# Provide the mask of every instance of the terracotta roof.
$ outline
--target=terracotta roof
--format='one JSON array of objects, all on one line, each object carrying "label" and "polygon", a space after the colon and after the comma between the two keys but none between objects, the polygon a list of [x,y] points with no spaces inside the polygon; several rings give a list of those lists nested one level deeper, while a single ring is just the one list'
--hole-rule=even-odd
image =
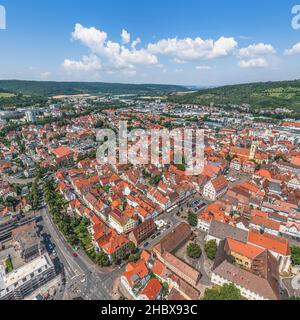
[{"label": "terracotta roof", "polygon": [[172,252],[177,249],[180,245],[190,237],[192,233],[191,227],[186,223],[182,222],[173,230],[169,233],[156,245],[154,249],[161,253],[168,252]]},{"label": "terracotta roof", "polygon": [[266,228],[274,230],[279,231],[281,223],[280,225],[280,223],[262,216],[255,215],[251,217],[250,223],[256,225],[263,227],[267,227]]},{"label": "terracotta roof", "polygon": [[131,286],[135,285],[133,284],[139,281],[148,275],[149,272],[145,262],[145,260],[141,259],[134,263],[129,263],[126,267],[125,273],[124,271],[122,274],[122,276],[126,277],[127,280],[130,285]]},{"label": "terracotta roof", "polygon": [[201,273],[200,272],[189,265],[172,254],[167,252],[166,251],[163,255],[164,260],[180,271],[195,282],[196,283],[199,279],[201,277]]},{"label": "terracotta roof", "polygon": [[260,248],[254,245],[244,243],[233,239],[227,238],[227,242],[229,250],[232,252],[234,252],[246,257],[253,259],[264,251],[265,249]]},{"label": "terracotta roof", "polygon": [[160,283],[156,278],[152,278],[148,283],[141,293],[141,295],[145,295],[149,300],[156,300],[162,289],[162,285]]},{"label": "terracotta roof", "polygon": [[262,234],[259,231],[255,230],[250,230],[248,236],[248,242],[275,252],[286,256],[290,255],[290,251],[289,242],[287,239],[269,234],[266,233]]},{"label": "terracotta roof", "polygon": [[213,186],[216,191],[219,191],[227,187],[228,187],[228,183],[225,177],[223,176],[219,176],[221,177],[218,177],[212,180],[211,182]]},{"label": "terracotta roof", "polygon": [[73,155],[73,150],[67,147],[63,146],[59,147],[55,149],[52,149],[50,150],[57,158],[69,156]]}]

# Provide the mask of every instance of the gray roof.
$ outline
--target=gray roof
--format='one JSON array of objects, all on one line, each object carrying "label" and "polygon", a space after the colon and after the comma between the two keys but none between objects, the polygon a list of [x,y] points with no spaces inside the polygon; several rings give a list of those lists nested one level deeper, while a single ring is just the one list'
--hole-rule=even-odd
[{"label": "gray roof", "polygon": [[244,230],[232,226],[228,224],[213,220],[212,219],[209,230],[209,235],[218,239],[223,240],[227,238],[229,238],[246,243],[248,238],[248,232]]},{"label": "gray roof", "polygon": [[277,281],[277,288],[273,287],[269,281],[259,276],[245,270],[234,265],[230,263],[225,260],[222,264],[217,267],[213,272],[223,278],[233,283],[251,291],[267,299],[272,300],[279,300],[279,286]]}]

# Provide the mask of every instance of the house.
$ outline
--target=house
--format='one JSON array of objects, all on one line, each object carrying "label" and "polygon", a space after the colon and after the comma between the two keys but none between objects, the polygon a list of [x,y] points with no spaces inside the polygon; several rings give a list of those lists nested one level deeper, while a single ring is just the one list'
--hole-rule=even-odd
[{"label": "house", "polygon": [[248,239],[247,243],[252,244],[261,248],[268,249],[279,262],[279,272],[283,274],[289,274],[291,265],[291,252],[289,242],[286,238],[275,236],[271,234],[266,233],[262,233],[256,230],[249,230]]},{"label": "house", "polygon": [[74,157],[75,154],[73,150],[65,146],[62,146],[55,149],[50,149],[49,151],[56,157],[55,161],[58,165],[62,166],[66,166],[73,163]]},{"label": "house", "polygon": [[288,185],[287,183],[288,188],[300,190],[300,177],[298,176],[294,176],[293,178],[289,180]]},{"label": "house", "polygon": [[242,162],[239,158],[235,158],[231,161],[230,166],[230,168],[237,171],[240,171],[242,167]]},{"label": "house", "polygon": [[128,209],[122,212],[122,211],[116,208],[111,211],[108,216],[108,222],[112,228],[113,228],[118,231],[117,232],[121,234],[123,233],[127,233],[134,229],[137,226],[138,222],[138,218],[134,213],[134,209],[130,210]]},{"label": "house", "polygon": [[215,285],[221,286],[232,283],[240,290],[242,296],[249,300],[279,300],[280,298],[278,280],[278,271],[276,274],[276,265],[271,268],[267,266],[266,268],[267,272],[267,277],[262,277],[261,275],[257,275],[244,269],[230,263],[225,259],[221,264],[214,269],[212,273],[211,282]]},{"label": "house", "polygon": [[211,220],[210,226],[208,234],[206,238],[206,241],[215,240],[218,245],[221,241],[227,239],[225,238],[229,238],[245,243],[247,243],[248,233],[247,231],[230,225],[219,221]]},{"label": "house", "polygon": [[182,279],[186,282],[193,287],[196,287],[201,277],[201,273],[174,255],[173,254],[181,245],[189,240],[192,234],[191,227],[185,223],[181,223],[176,226],[174,230],[168,234],[153,248],[153,252],[159,261],[163,263],[167,268],[169,270],[173,272],[177,276]]},{"label": "house", "polygon": [[129,241],[126,236],[120,235],[114,230],[110,228],[103,237],[102,239],[97,242],[97,245],[98,249],[102,249],[104,253],[108,255],[109,259],[111,262],[115,259],[119,259],[121,257],[121,253],[123,250],[127,252]]},{"label": "house", "polygon": [[269,219],[266,217],[255,215],[251,217],[250,224],[250,228],[255,229],[261,232],[265,232],[276,236],[279,236],[280,228],[281,224],[279,222]]},{"label": "house", "polygon": [[153,219],[151,217],[150,219],[146,220],[132,230],[129,235],[129,239],[137,246],[139,245],[145,240],[154,234],[156,230],[156,226]]},{"label": "house", "polygon": [[256,166],[255,162],[251,161],[245,161],[242,166],[242,171],[247,174],[253,174],[255,172]]},{"label": "house", "polygon": [[163,288],[161,284],[156,278],[152,278],[141,292],[138,297],[138,300],[150,300],[148,301],[160,300],[162,297],[162,290]]},{"label": "house", "polygon": [[203,192],[203,197],[204,197],[212,201],[214,201],[218,198],[219,198],[227,192],[228,188],[228,183],[225,177],[224,176],[220,176],[216,178],[207,183],[204,187]]},{"label": "house", "polygon": [[294,239],[300,239],[300,224],[298,223],[293,222],[289,221],[287,224],[281,227],[281,230],[280,230],[283,235],[291,237]]},{"label": "house", "polygon": [[125,271],[122,273],[120,282],[131,295],[133,297],[134,297],[136,300],[138,295],[140,288],[144,287],[147,284],[151,277],[145,260],[141,258],[140,260],[139,260],[135,263],[129,263],[126,267]]}]

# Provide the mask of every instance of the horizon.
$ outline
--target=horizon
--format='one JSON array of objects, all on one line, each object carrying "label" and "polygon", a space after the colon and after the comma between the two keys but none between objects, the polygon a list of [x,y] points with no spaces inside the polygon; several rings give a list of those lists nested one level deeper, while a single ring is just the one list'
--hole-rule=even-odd
[{"label": "horizon", "polygon": [[263,2],[256,0],[245,10],[243,5],[234,1],[224,3],[219,0],[208,3],[203,1],[189,0],[187,5],[178,0],[171,3],[155,0],[145,3],[134,1],[127,3],[121,0],[76,2],[69,6],[67,2],[55,0],[49,3],[30,0],[21,3],[16,0],[0,0],[0,5],[6,9],[6,28],[0,31],[0,43],[6,48],[0,54],[0,78],[12,80],[16,79],[34,81],[127,83],[134,84],[162,84],[205,87],[217,87],[238,84],[277,81],[292,81],[299,77],[300,63],[299,59],[300,47],[297,11],[292,11],[296,3],[276,2],[269,0]]}]

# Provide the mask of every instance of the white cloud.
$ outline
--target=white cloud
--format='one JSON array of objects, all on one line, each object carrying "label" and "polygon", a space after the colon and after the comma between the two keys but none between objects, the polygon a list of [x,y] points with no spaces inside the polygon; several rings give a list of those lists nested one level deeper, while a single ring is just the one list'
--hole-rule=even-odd
[{"label": "white cloud", "polygon": [[222,57],[230,55],[237,46],[237,43],[234,38],[228,38],[222,37],[215,41],[210,39],[208,40],[203,40],[199,37],[194,39],[190,38],[180,39],[175,38],[171,39],[163,39],[155,43],[151,43],[147,46],[149,51],[155,54],[169,55],[174,57],[180,60],[187,61],[195,61],[199,60],[212,59]]},{"label": "white cloud", "polygon": [[275,54],[276,52],[276,51],[273,46],[269,44],[260,43],[258,44],[253,44],[248,46],[248,47],[240,49],[239,53],[240,57],[247,58],[251,58],[259,56],[262,56],[270,54]]},{"label": "white cloud", "polygon": [[285,51],[285,55],[295,55],[300,54],[300,42],[296,44],[291,48],[286,50]]},{"label": "white cloud", "polygon": [[77,61],[66,59],[64,61],[62,67],[63,65],[64,70],[70,73],[75,72],[85,72],[98,71],[102,68],[101,63],[97,56],[93,54],[89,56],[84,56],[81,61]]},{"label": "white cloud", "polygon": [[195,69],[200,70],[212,70],[217,68],[215,66],[201,65],[200,65],[195,67],[197,68]]},{"label": "white cloud", "polygon": [[52,73],[47,71],[45,72],[40,73],[40,78],[43,80],[47,80],[51,77]]},{"label": "white cloud", "polygon": [[103,47],[107,39],[107,33],[97,29],[93,27],[89,28],[86,28],[82,26],[83,25],[77,23],[75,26],[75,30],[72,34],[72,39],[74,40],[78,40],[80,41],[94,52],[96,52],[100,51]]},{"label": "white cloud", "polygon": [[239,61],[238,65],[242,68],[263,68],[268,67],[268,62],[263,58],[256,58],[248,60],[243,60]]},{"label": "white cloud", "polygon": [[[135,48],[140,41],[139,37],[133,44],[133,47],[129,49],[118,43],[109,40],[106,32],[97,29],[93,27],[89,28],[85,28],[80,24],[76,24],[74,32],[72,34],[72,39],[79,41],[90,49],[93,55],[97,57],[99,63],[102,62],[105,66],[107,71],[110,70],[120,70],[129,72],[132,75],[136,65],[154,65],[158,63],[157,57],[153,54],[144,49],[139,50]],[[64,64],[67,69],[72,67],[75,68],[85,70],[90,67],[90,64],[83,61],[74,61],[67,59]],[[122,35],[123,41],[127,43],[130,42],[130,35],[126,30],[122,30]],[[97,65],[93,66],[97,68]]]},{"label": "white cloud", "polygon": [[179,64],[185,64],[186,62],[186,61],[179,59],[175,57],[173,60],[174,63]]},{"label": "white cloud", "polygon": [[133,41],[131,46],[134,50],[135,49],[137,48],[135,47],[141,43],[141,39],[138,37],[137,39]]},{"label": "white cloud", "polygon": [[123,28],[121,35],[122,41],[125,45],[126,44],[130,43],[131,39],[131,37],[130,33],[129,33],[124,29]]}]

